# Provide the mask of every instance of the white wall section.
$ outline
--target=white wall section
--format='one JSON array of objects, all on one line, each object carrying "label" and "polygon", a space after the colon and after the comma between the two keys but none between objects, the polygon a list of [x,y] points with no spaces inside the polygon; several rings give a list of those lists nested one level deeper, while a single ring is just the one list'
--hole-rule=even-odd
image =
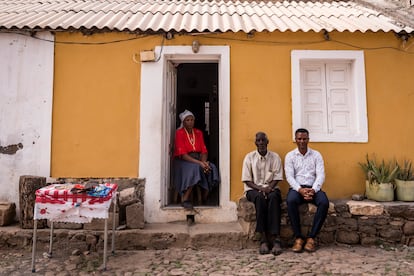
[{"label": "white wall section", "polygon": [[51,134],[53,87],[54,36],[48,32],[41,32],[32,37],[28,35],[9,33],[0,33],[0,201],[6,201],[15,202],[18,209],[19,203],[19,177],[23,175],[50,176]]}]

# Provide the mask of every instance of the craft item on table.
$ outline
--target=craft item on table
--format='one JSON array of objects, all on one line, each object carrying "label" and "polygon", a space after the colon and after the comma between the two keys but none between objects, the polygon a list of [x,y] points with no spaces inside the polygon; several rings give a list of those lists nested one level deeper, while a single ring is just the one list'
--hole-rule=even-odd
[{"label": "craft item on table", "polygon": [[111,188],[107,186],[101,184],[97,186],[96,186],[91,190],[86,193],[90,196],[97,197],[106,197],[109,193],[111,190]]},{"label": "craft item on table", "polygon": [[76,194],[85,194],[91,191],[95,188],[95,186],[79,184],[75,184],[71,190],[70,191],[71,193]]}]

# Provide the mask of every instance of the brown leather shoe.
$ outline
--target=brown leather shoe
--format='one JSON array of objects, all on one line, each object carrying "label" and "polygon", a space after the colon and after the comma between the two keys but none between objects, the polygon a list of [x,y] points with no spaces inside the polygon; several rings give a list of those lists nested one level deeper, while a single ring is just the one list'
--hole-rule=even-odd
[{"label": "brown leather shoe", "polygon": [[292,249],[293,252],[298,253],[302,252],[303,248],[304,240],[300,238],[297,238],[295,241],[293,246]]},{"label": "brown leather shoe", "polygon": [[306,243],[304,247],[305,251],[310,252],[314,252],[316,249],[316,243],[314,239],[312,238],[307,238]]}]

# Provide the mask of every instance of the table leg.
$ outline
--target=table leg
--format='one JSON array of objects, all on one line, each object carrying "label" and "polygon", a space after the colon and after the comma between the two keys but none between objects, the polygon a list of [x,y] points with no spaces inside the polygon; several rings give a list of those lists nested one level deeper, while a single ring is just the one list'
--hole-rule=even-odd
[{"label": "table leg", "polygon": [[33,274],[35,271],[35,261],[36,251],[37,233],[37,221],[35,218],[34,222],[33,233],[33,238],[32,255],[32,259],[31,268]]},{"label": "table leg", "polygon": [[115,197],[113,200],[113,217],[112,234],[112,245],[111,250],[113,256],[115,253],[115,235],[116,219],[115,220],[116,215],[117,199],[117,194],[116,192]]},{"label": "table leg", "polygon": [[105,221],[104,232],[104,246],[103,259],[104,257],[103,262],[103,270],[106,271],[107,252],[107,238],[108,222],[107,224],[108,220],[106,217]]},{"label": "table leg", "polygon": [[51,222],[50,237],[49,249],[48,256],[50,258],[52,257],[52,253],[53,241],[53,237],[54,225],[53,221],[49,221]]}]

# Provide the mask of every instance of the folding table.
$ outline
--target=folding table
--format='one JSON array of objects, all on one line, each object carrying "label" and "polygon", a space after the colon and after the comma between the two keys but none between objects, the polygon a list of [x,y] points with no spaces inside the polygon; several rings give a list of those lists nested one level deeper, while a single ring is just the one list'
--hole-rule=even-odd
[{"label": "folding table", "polygon": [[47,219],[51,222],[50,231],[49,250],[48,254],[52,257],[53,233],[53,222],[59,222],[82,223],[90,223],[93,218],[105,219],[104,228],[104,238],[103,269],[106,270],[108,225],[109,209],[112,202],[114,205],[113,212],[112,245],[112,251],[114,254],[115,232],[115,216],[116,208],[117,184],[111,183],[100,184],[99,189],[106,191],[98,196],[91,195],[87,193],[76,193],[73,189],[77,184],[67,183],[65,184],[53,184],[36,190],[36,197],[34,209],[33,243],[32,252],[32,265],[31,263],[32,272],[35,272],[35,264],[37,233],[37,220],[42,219]]}]

